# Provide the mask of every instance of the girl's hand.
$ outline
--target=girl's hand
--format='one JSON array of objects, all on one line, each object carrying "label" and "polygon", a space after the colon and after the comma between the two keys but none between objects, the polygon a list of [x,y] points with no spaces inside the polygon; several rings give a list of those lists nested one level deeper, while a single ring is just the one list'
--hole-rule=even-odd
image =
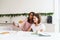
[{"label": "girl's hand", "polygon": [[41,29],[40,32],[43,32],[43,29]]},{"label": "girl's hand", "polygon": [[15,22],[13,22],[14,27],[15,26]]}]

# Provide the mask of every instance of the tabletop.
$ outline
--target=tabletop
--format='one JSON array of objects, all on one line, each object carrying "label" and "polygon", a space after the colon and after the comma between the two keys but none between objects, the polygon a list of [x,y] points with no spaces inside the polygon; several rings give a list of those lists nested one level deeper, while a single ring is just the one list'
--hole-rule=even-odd
[{"label": "tabletop", "polygon": [[0,40],[41,40],[39,39],[44,40],[56,40],[60,39],[60,33],[51,33],[53,32],[49,33],[47,32],[41,33],[39,33],[37,34],[33,32],[29,32],[19,31],[0,31]]}]

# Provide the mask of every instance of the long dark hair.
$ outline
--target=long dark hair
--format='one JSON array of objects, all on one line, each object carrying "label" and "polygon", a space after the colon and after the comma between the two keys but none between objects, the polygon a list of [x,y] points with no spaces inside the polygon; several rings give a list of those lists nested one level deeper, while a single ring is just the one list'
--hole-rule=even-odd
[{"label": "long dark hair", "polygon": [[33,23],[33,17],[30,21],[30,14],[32,13],[34,17],[35,12],[34,14],[34,12],[30,12],[29,15],[28,20],[27,20],[29,23]]}]

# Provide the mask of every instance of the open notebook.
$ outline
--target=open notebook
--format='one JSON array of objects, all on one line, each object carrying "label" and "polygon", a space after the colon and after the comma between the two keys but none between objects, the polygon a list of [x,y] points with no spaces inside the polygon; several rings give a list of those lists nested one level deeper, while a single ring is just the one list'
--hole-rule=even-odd
[{"label": "open notebook", "polygon": [[32,35],[36,35],[46,37],[50,37],[51,35],[47,33],[43,33],[41,32],[39,33],[32,33]]}]

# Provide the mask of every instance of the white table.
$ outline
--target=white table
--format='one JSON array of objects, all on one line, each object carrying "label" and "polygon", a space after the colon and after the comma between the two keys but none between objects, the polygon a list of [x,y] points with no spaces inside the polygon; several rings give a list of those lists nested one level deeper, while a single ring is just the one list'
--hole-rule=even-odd
[{"label": "white table", "polygon": [[[7,31],[11,33],[7,34],[0,34],[0,40],[59,40],[60,38],[60,33],[46,33],[50,35],[52,36],[45,37],[47,36],[43,36],[33,35],[32,32],[28,32],[18,31],[19,32],[13,31]],[[2,32],[4,31],[0,31],[1,32]]]}]

